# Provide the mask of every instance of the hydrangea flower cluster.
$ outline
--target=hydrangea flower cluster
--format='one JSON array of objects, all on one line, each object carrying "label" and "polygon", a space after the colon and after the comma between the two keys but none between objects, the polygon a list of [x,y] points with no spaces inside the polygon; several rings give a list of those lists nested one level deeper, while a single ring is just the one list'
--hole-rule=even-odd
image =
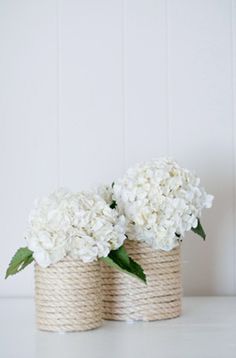
[{"label": "hydrangea flower cluster", "polygon": [[33,256],[36,262],[42,267],[46,267],[61,260],[67,255],[75,259],[79,259],[85,262],[91,262],[101,257],[106,257],[111,250],[115,250],[121,246],[126,238],[125,234],[126,228],[126,221],[124,215],[119,215],[117,211],[111,209],[101,196],[94,192],[86,192],[74,193],[64,190],[59,190],[40,200],[37,201],[34,209],[30,216],[29,223],[29,227],[26,233],[26,239],[28,247],[33,252]]},{"label": "hydrangea flower cluster", "polygon": [[[179,244],[179,239],[184,237],[185,232],[197,227],[201,212],[203,208],[210,208],[212,204],[213,196],[207,194],[203,187],[200,186],[200,179],[190,171],[182,168],[174,160],[163,158],[138,165],[129,169],[123,178],[120,179],[114,184],[113,189],[112,199],[116,201],[119,212],[125,215],[128,221],[128,227],[127,234],[129,238],[144,241],[155,249],[159,249],[167,251],[171,250]],[[107,187],[103,189],[103,196],[111,201],[111,196]]]}]

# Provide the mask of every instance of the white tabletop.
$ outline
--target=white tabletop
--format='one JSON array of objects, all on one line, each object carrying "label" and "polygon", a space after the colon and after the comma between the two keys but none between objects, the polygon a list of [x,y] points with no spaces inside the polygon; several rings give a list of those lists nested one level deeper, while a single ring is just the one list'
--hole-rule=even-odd
[{"label": "white tabletop", "polygon": [[63,334],[40,332],[36,330],[34,319],[34,303],[32,299],[0,299],[0,358],[7,358],[99,358],[186,358],[236,358],[236,297],[230,297],[196,297],[184,299],[182,316],[176,319],[156,322],[138,322],[134,323],[118,322],[105,322],[101,328],[89,332]]}]

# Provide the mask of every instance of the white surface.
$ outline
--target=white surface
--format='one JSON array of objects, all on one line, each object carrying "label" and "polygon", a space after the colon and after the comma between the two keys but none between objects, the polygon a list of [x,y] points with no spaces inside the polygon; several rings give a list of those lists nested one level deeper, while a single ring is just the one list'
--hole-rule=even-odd
[{"label": "white surface", "polygon": [[132,357],[139,358],[147,357],[152,358],[228,358],[236,358],[236,298],[210,297],[200,298],[184,298],[183,316],[176,319],[156,322],[139,322],[133,323],[105,322],[101,328],[89,332],[63,334],[40,332],[36,330],[34,322],[34,307],[33,300],[27,299],[0,299],[0,358],[17,358],[21,357],[28,358],[76,358],[80,357],[87,358],[128,358]]},{"label": "white surface", "polygon": [[[236,100],[236,0],[66,0],[21,0],[0,0],[0,222],[1,228],[0,273],[2,277],[11,256],[20,245],[24,245],[23,234],[34,198],[50,191],[58,184],[80,190],[105,181],[110,182],[128,166],[137,161],[161,155],[171,154],[184,165],[197,171],[208,190],[216,196],[213,209],[204,213],[203,222],[208,234],[206,244],[190,235],[184,244],[184,289],[186,294],[236,294],[236,229],[235,224],[236,174]],[[0,296],[33,295],[33,270],[29,269],[17,277],[0,284]]]}]

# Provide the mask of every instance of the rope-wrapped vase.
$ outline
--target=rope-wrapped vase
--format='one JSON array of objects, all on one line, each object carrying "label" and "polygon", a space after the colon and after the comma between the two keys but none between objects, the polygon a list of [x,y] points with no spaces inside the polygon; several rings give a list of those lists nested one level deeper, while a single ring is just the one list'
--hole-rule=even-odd
[{"label": "rope-wrapped vase", "polygon": [[103,318],[109,320],[139,320],[148,321],[175,318],[180,315],[181,311],[182,290],[180,252],[180,246],[168,252],[155,250],[143,243],[136,241],[127,240],[125,246],[129,255],[142,266],[146,274],[147,280],[147,286],[135,278],[121,273],[105,265],[102,266],[103,286]]},{"label": "rope-wrapped vase", "polygon": [[40,330],[64,332],[73,331],[82,331],[96,328],[100,326],[102,321],[102,304],[101,281],[101,276],[100,263],[97,261],[91,263],[87,263],[67,257],[57,263],[46,268],[41,268],[37,263],[35,266],[35,289],[36,315],[37,325]]}]

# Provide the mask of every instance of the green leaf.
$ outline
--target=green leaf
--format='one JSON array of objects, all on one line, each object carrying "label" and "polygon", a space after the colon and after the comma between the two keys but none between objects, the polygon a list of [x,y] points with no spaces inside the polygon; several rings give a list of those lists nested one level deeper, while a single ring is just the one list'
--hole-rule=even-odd
[{"label": "green leaf", "polygon": [[9,276],[17,273],[22,270],[31,263],[32,263],[34,259],[33,256],[33,252],[26,247],[25,247],[18,249],[11,261],[6,272],[5,279]]},{"label": "green leaf", "polygon": [[113,200],[110,206],[111,209],[115,209],[117,206],[117,204],[115,200]]},{"label": "green leaf", "polygon": [[204,230],[200,222],[200,219],[198,219],[198,224],[196,228],[192,228],[191,230],[195,233],[202,237],[204,241],[206,239],[206,235]]},{"label": "green leaf", "polygon": [[112,250],[107,257],[104,257],[100,259],[109,266],[110,266],[120,271],[130,275],[139,279],[143,282],[146,283],[146,276],[141,266],[130,257],[128,255],[123,245],[120,248],[116,250]]}]

